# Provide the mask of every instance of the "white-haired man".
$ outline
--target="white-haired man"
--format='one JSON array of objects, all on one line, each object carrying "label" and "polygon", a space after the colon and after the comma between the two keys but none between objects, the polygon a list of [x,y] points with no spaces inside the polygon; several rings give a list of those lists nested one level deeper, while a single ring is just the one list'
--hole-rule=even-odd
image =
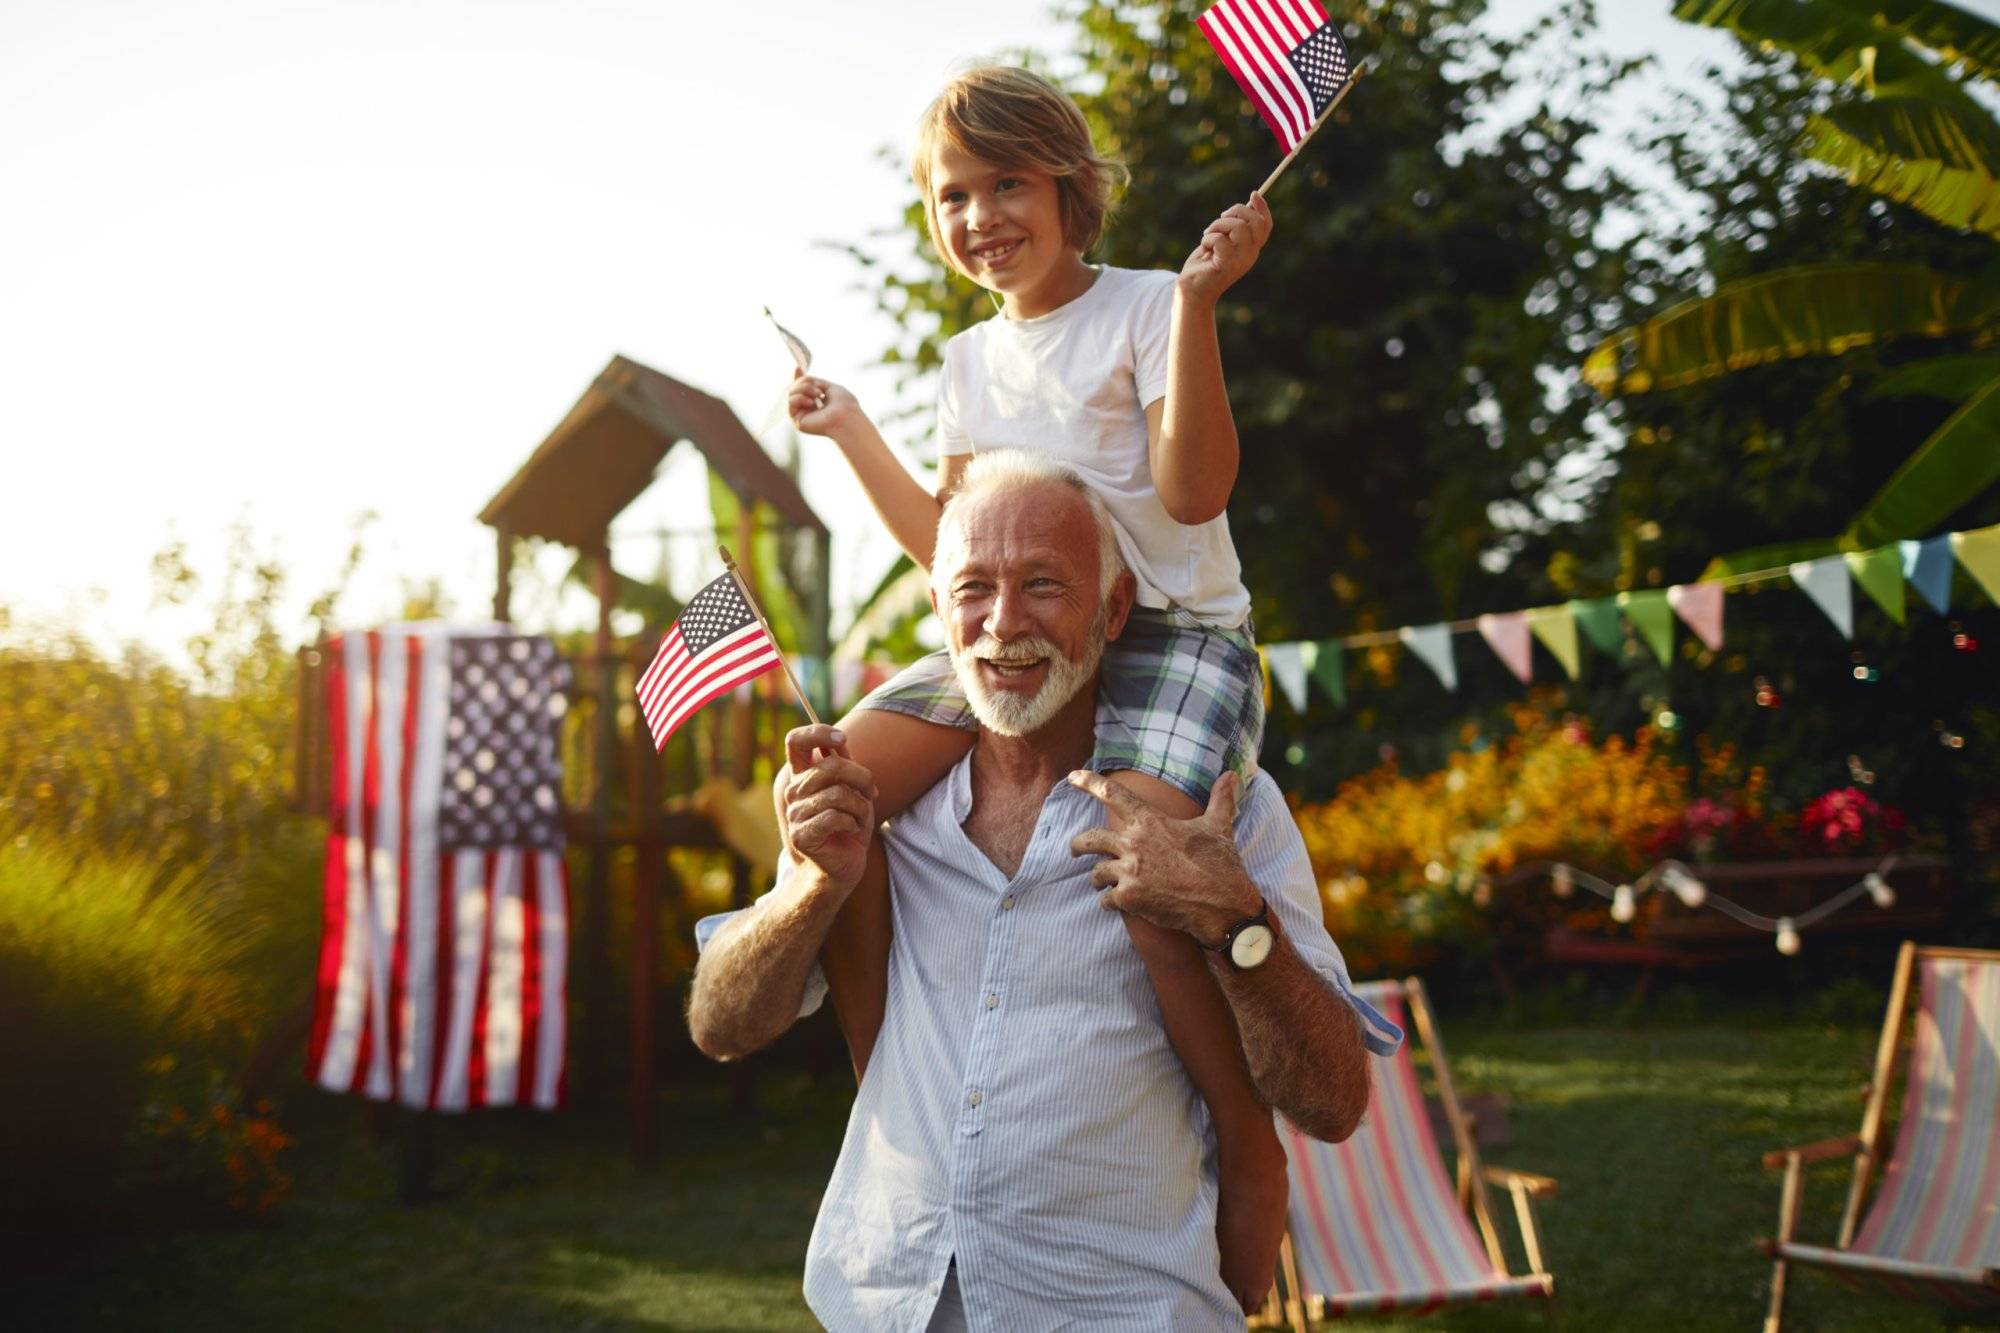
[{"label": "white-haired man", "polygon": [[[1104,644],[1120,635],[1134,598],[1101,503],[1062,465],[1022,455],[982,454],[941,519],[931,592],[955,666],[982,727],[968,758],[886,830],[893,920],[880,1025],[808,1252],[804,1291],[815,1314],[830,1329],[1242,1328],[1242,1313],[1217,1271],[1214,1162],[1203,1105],[1170,1046],[1145,972],[1112,908],[1185,933],[1217,953],[1216,971],[1260,1095],[1304,1130],[1332,1140],[1352,1132],[1367,1101],[1366,1049],[1401,1037],[1349,994],[1344,967],[1320,920],[1315,881],[1281,795],[1261,773],[1247,787],[1238,819],[1236,779],[1225,776],[1200,820],[1167,820],[1096,771],[1095,758],[1123,723],[1094,689]],[[690,999],[690,1027],[700,1049],[724,1060],[754,1052],[819,1003],[826,989],[817,965],[875,834],[871,775],[845,754],[840,732],[820,726],[793,731],[780,812],[797,865],[774,890],[707,939]]]}]

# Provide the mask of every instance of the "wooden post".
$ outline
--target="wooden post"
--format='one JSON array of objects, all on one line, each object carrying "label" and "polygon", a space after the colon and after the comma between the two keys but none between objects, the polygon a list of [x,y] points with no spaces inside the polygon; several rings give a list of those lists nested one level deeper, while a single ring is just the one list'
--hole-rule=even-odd
[{"label": "wooden post", "polygon": [[633,1160],[647,1169],[657,1164],[659,1104],[657,1083],[655,1021],[657,1010],[658,950],[658,908],[665,865],[665,848],[661,833],[658,765],[646,727],[634,725],[631,749],[637,772],[634,806],[630,816],[635,828],[635,887],[631,952],[630,1019],[632,1031],[631,1140]]},{"label": "wooden post", "polygon": [[497,527],[496,532],[496,579],[492,619],[504,623],[511,621],[511,578],[514,550],[514,536],[506,527]]},{"label": "wooden post", "polygon": [[617,753],[615,685],[616,665],[611,653],[610,615],[615,596],[615,582],[608,556],[608,533],[597,548],[586,553],[593,562],[594,590],[598,600],[598,621],[594,654],[596,670],[590,792],[591,842],[584,898],[585,913],[572,965],[578,974],[581,1016],[578,1045],[580,1082],[590,1095],[605,1095],[612,1004],[609,984],[611,961],[610,910],[610,804],[612,773]]}]

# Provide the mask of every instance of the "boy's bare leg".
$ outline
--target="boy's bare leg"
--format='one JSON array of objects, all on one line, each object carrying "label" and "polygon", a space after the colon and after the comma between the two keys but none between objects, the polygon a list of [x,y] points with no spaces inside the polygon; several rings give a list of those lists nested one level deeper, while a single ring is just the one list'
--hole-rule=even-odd
[{"label": "boy's bare leg", "polygon": [[[1199,945],[1185,935],[1126,914],[1125,923],[1155,991],[1171,1043],[1208,1107],[1217,1135],[1219,1180],[1217,1229],[1223,1279],[1247,1312],[1261,1305],[1270,1289],[1286,1224],[1288,1185],[1285,1156],[1269,1109],[1257,1096],[1230,1011]],[[1113,779],[1172,818],[1199,817],[1203,808],[1177,789],[1151,776],[1124,771],[1112,775]]]},{"label": "boy's bare leg", "polygon": [[[886,856],[878,836],[871,844],[866,869],[838,914],[821,952],[821,964],[859,1084],[880,1031],[886,1006],[887,963],[892,931]],[[874,806],[877,820],[898,816],[947,774],[972,745],[973,733],[882,710],[853,711],[839,723],[850,758],[870,770],[878,791]]]}]

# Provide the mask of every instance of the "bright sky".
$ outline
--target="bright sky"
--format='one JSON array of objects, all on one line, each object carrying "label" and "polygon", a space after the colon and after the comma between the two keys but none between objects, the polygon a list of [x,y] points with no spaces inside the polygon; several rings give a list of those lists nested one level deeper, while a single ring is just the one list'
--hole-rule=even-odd
[{"label": "bright sky", "polygon": [[[968,7],[913,0],[704,4],[595,0],[237,0],[11,0],[0,22],[0,585],[0,604],[30,622],[74,624],[98,637],[174,642],[188,622],[147,610],[147,558],[175,535],[212,574],[239,519],[292,573],[297,605],[332,581],[358,513],[379,512],[349,619],[394,615],[404,580],[440,579],[458,614],[483,615],[490,599],[493,541],[474,516],[616,351],[725,397],[753,432],[769,423],[790,364],[759,312],[766,302],[815,349],[815,370],[853,385],[872,408],[889,406],[892,380],[872,365],[892,335],[844,257],[815,243],[858,239],[896,221],[905,179],[876,152],[905,143],[914,118],[954,63],[1024,45],[1060,52],[1068,33],[1030,4]],[[806,493],[836,531],[836,599],[864,592],[894,554],[829,443],[807,439]],[[623,521],[614,559],[635,575],[656,569],[661,548],[647,529],[705,523],[705,482],[685,448]],[[1667,0],[1612,0],[1619,49],[1658,51],[1670,76],[1728,45],[1666,18]],[[584,623],[588,603],[518,605],[524,622]],[[1495,22],[1511,27],[1548,0],[1497,0]],[[712,574],[682,545],[679,584]]]}]

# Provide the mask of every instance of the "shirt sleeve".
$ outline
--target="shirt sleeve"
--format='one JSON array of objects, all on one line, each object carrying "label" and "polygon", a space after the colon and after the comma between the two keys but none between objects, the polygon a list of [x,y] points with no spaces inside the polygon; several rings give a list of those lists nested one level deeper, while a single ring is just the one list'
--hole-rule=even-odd
[{"label": "shirt sleeve", "polygon": [[1164,271],[1145,273],[1135,297],[1132,330],[1134,363],[1133,370],[1139,403],[1142,409],[1163,398],[1167,390],[1169,362],[1168,358],[1176,275]]},{"label": "shirt sleeve", "polygon": [[[816,962],[807,980],[797,1016],[803,1018],[817,1011],[823,1003],[828,993],[828,985],[822,968]],[[696,922],[694,930],[698,953],[704,951],[717,932],[726,924],[750,909],[739,909],[705,916]],[[771,896],[789,868],[789,861],[781,855],[778,872],[774,880],[774,887],[758,898],[753,906],[762,903]]]},{"label": "shirt sleeve", "polygon": [[1306,962],[1346,1000],[1360,1020],[1364,1045],[1377,1056],[1393,1056],[1403,1040],[1403,1032],[1354,991],[1342,954],[1325,928],[1317,882],[1302,838],[1274,781],[1260,770],[1249,782],[1236,825],[1237,846],[1251,880],[1258,886],[1287,939]]},{"label": "shirt sleeve", "polygon": [[940,372],[937,412],[937,449],[940,457],[972,454],[974,450],[971,438],[960,424],[954,370],[955,358],[962,354],[957,347],[958,339],[954,337],[946,343]]}]

